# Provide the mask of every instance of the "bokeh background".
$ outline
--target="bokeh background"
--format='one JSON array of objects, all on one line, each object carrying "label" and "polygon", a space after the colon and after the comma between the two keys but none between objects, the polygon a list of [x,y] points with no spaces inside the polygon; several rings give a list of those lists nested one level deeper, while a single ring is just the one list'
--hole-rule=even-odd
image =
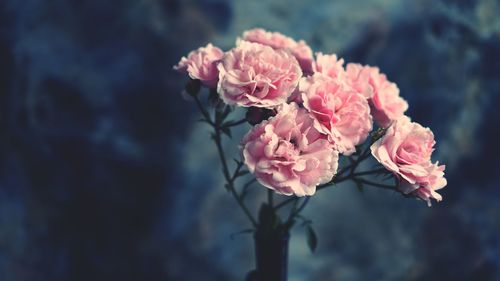
[{"label": "bokeh background", "polygon": [[[248,227],[248,223],[224,189],[218,161],[206,127],[198,121],[195,105],[180,97],[186,78],[173,72],[172,66],[190,50],[210,42],[227,50],[245,29],[261,27],[306,40],[316,51],[338,54],[348,61],[379,66],[400,87],[402,96],[409,101],[412,119],[432,128],[438,142],[434,156],[447,166],[448,185],[443,191],[444,201],[429,208],[422,202],[403,198],[392,192],[366,189],[362,194],[349,184],[323,191],[313,198],[304,214],[312,219],[320,241],[317,253],[309,253],[301,227],[293,231],[290,249],[290,281],[324,280],[500,280],[500,2],[496,0],[388,0],[304,1],[190,0],[124,0],[120,1],[78,0],[71,1],[3,0],[0,4],[0,281],[110,280],[218,280],[241,280],[253,266],[252,236],[242,234],[231,239],[230,235]],[[264,192],[256,186],[251,202],[253,211]],[[227,145],[234,153],[241,130]]]}]

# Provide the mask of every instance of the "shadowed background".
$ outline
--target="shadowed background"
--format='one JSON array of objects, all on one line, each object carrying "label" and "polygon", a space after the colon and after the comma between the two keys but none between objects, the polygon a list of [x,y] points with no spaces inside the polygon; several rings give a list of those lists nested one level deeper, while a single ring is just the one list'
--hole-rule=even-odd
[{"label": "shadowed background", "polygon": [[[216,152],[208,137],[208,128],[199,122],[194,103],[183,100],[180,94],[186,79],[171,69],[184,54],[211,41],[227,51],[245,29],[261,27],[306,40],[316,52],[337,53],[347,61],[376,65],[395,82],[410,105],[408,116],[433,130],[437,140],[435,159],[447,165],[448,186],[442,191],[444,201],[429,208],[422,202],[405,199],[391,192],[368,189],[361,193],[347,184],[322,191],[312,198],[305,215],[313,219],[320,246],[315,254],[309,253],[301,227],[292,232],[290,272],[291,281],[324,280],[500,280],[500,87],[500,3],[495,0],[438,0],[312,1],[137,0],[109,1],[89,0],[68,1],[4,0],[0,5],[0,281],[69,280],[243,280],[244,274],[254,266],[251,235],[229,236],[249,226],[224,187]],[[227,145],[235,154],[238,140],[247,128],[242,128]],[[264,193],[261,186],[253,189],[252,210]]]}]

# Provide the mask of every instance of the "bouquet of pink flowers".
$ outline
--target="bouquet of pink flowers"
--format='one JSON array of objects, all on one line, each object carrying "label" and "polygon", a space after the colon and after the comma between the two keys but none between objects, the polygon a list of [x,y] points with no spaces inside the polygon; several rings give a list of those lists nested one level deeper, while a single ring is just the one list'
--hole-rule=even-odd
[{"label": "bouquet of pink flowers", "polygon": [[[354,181],[358,187],[371,186],[397,191],[406,197],[420,198],[431,207],[431,199],[439,201],[443,198],[436,192],[447,184],[444,175],[445,166],[431,160],[435,142],[432,131],[412,121],[405,114],[409,104],[400,96],[398,87],[375,67],[349,63],[344,68],[344,60],[333,54],[314,53],[304,41],[296,41],[277,32],[268,32],[262,29],[245,31],[234,48],[226,52],[210,44],[189,53],[173,68],[190,76],[185,92],[195,100],[203,116],[203,121],[214,127],[212,137],[217,147],[227,188],[251,222],[256,244],[256,270],[248,274],[248,280],[286,280],[286,248],[289,230],[300,219],[309,234],[309,246],[314,250],[318,241],[309,221],[299,214],[317,190],[348,180]],[[240,142],[241,159],[235,159],[234,170],[228,163],[222,143],[222,135],[231,136],[231,128],[246,123],[253,125]],[[249,189],[256,181],[268,189],[268,200],[261,205],[257,220],[245,203],[245,197]],[[372,155],[380,166],[367,171],[358,171],[361,162],[368,159]],[[246,108],[246,117],[238,121],[228,119],[235,106]],[[200,98],[201,84],[209,89],[208,106]],[[255,177],[237,188],[237,181],[249,172]],[[277,202],[273,199],[273,193],[289,196]],[[367,178],[374,175],[383,175],[384,179],[379,182]],[[289,208],[288,216],[283,220],[278,211]]]}]

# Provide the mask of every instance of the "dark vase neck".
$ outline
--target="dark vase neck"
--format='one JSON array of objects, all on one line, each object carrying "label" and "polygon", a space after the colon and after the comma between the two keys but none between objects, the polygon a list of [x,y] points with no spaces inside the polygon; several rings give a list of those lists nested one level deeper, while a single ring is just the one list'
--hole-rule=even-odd
[{"label": "dark vase neck", "polygon": [[288,250],[289,240],[290,236],[288,230],[284,230],[283,228],[279,228],[272,231],[257,230],[254,234],[255,245],[256,267],[255,275],[257,281],[287,281]]}]

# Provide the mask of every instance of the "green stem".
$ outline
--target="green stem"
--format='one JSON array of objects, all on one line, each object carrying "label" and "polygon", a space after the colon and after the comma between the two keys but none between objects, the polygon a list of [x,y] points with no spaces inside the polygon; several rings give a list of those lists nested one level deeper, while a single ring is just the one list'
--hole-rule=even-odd
[{"label": "green stem", "polygon": [[298,208],[291,213],[290,220],[294,218],[296,218],[294,217],[300,214],[300,213],[306,206],[309,201],[310,197],[309,196],[305,198],[305,199],[299,207],[300,208]]},{"label": "green stem", "polygon": [[379,187],[381,188],[393,190],[397,190],[396,187],[396,186],[384,184],[372,182],[364,179],[358,178],[357,177],[356,181],[369,185],[371,185],[375,187]]},{"label": "green stem", "polygon": [[204,117],[206,121],[207,122],[212,126],[215,128],[215,125],[211,119],[208,112],[205,109],[201,103],[201,102],[196,94],[194,97],[194,99],[198,108]]},{"label": "green stem", "polygon": [[268,204],[272,209],[273,207],[273,195],[274,191],[270,189],[268,189]]},{"label": "green stem", "polygon": [[258,225],[256,221],[253,217],[251,213],[246,206],[243,201],[237,193],[235,189],[233,179],[230,175],[228,167],[222,146],[221,141],[221,131],[218,123],[214,125],[215,132],[214,141],[216,145],[221,163],[223,168],[223,174],[226,180],[228,189],[231,193],[237,202],[240,207],[246,215],[254,227],[257,228]]},{"label": "green stem", "polygon": [[374,174],[386,171],[388,170],[385,168],[381,168],[377,169],[368,171],[358,172],[353,174],[354,177],[358,176],[362,176],[367,175]]},{"label": "green stem", "polygon": [[230,128],[229,127],[237,126],[239,125],[247,122],[246,118],[244,118],[238,121],[232,122],[224,126],[226,127]]}]

